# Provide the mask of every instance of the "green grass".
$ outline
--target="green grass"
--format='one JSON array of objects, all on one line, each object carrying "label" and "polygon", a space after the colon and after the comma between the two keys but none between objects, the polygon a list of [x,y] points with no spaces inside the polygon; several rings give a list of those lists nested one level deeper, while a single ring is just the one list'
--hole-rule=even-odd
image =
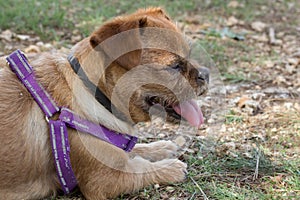
[{"label": "green grass", "polygon": [[66,14],[62,8],[63,2],[62,0],[62,4],[58,4],[59,1],[46,0],[44,1],[36,1],[32,0],[28,1],[21,1],[15,0],[9,1],[5,1],[1,0],[0,3],[0,19],[1,29],[11,29],[11,30],[19,33],[36,34],[40,36],[44,39],[52,39],[56,37],[55,30],[67,28],[71,27],[71,22],[65,19]]},{"label": "green grass", "polygon": [[[176,191],[168,191],[168,186],[148,187],[132,195],[123,195],[117,199],[162,199],[164,195],[178,199],[203,199],[202,191],[211,199],[290,199],[300,197],[300,163],[299,159],[289,157],[290,150],[285,143],[291,143],[294,148],[300,145],[295,139],[299,138],[299,128],[293,130],[294,138],[290,135],[279,135],[277,140],[271,140],[275,133],[269,131],[273,126],[267,127],[259,126],[266,131],[267,140],[251,149],[252,158],[247,158],[237,149],[232,150],[237,156],[236,158],[223,152],[218,152],[218,147],[223,145],[225,141],[207,140],[195,140],[192,148],[196,149],[194,153],[187,153],[184,157],[184,161],[188,163],[189,169],[188,179],[184,183],[171,185]],[[42,1],[32,0],[23,1],[15,0],[6,1],[0,0],[0,30],[9,29],[15,33],[38,35],[44,41],[50,42],[54,40],[69,43],[74,30],[78,31],[82,36],[86,36],[98,26],[108,19],[118,15],[132,12],[137,9],[152,6],[162,6],[176,20],[184,21],[189,12],[203,16],[210,23],[225,26],[222,20],[233,15],[239,19],[249,23],[255,20],[263,20],[265,12],[261,12],[261,6],[274,6],[272,1],[265,2],[258,0],[237,0],[245,6],[237,8],[231,8],[227,6],[230,0],[201,1],[197,0],[186,1],[156,0],[134,1],[100,0],[96,1],[90,0],[46,0]],[[255,54],[256,48],[245,41],[222,40],[218,33],[211,32],[199,42],[216,63],[224,80],[233,84],[250,81],[257,75],[248,71],[238,64],[245,62],[259,65],[263,65],[265,60],[277,61],[279,54],[271,51],[269,55]],[[224,116],[226,125],[238,127],[249,122],[245,118],[232,110]],[[259,175],[259,180],[252,180],[256,165],[256,160],[258,155],[260,156]],[[282,2],[282,13],[286,14],[287,2],[297,2],[291,0]],[[273,159],[267,156],[275,152],[280,152],[280,156]],[[243,135],[235,135],[236,143],[241,143]],[[288,117],[294,123],[299,123],[299,118]],[[278,183],[273,178],[278,176],[283,176]],[[67,197],[49,198],[52,199],[67,199]],[[261,130],[255,129],[253,133]],[[287,122],[279,126],[285,126]],[[229,70],[232,66],[234,70]]]},{"label": "green grass", "polygon": [[225,115],[225,122],[226,124],[235,123],[242,123],[243,121],[243,117],[238,115],[232,110],[231,109],[227,115]]},{"label": "green grass", "polygon": [[15,32],[26,34],[35,34],[40,36],[42,40],[49,41],[54,39],[61,40],[70,35],[74,29],[78,29],[83,34],[81,35],[86,36],[105,20],[121,14],[133,12],[134,10],[151,6],[160,6],[166,9],[170,14],[173,17],[185,11],[194,10],[197,0],[187,1],[177,1],[171,2],[167,0],[157,1],[150,0],[140,1],[116,1],[100,0],[96,1],[92,0],[77,0],[73,1],[69,0],[46,0],[42,1],[32,0],[22,1],[16,0],[6,1],[0,0],[0,27],[2,30],[6,29],[10,29]]}]

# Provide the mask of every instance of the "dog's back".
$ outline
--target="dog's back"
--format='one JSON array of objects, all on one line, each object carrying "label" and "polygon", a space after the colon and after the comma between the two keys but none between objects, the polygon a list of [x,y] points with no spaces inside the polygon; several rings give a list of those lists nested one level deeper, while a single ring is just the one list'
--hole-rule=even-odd
[{"label": "dog's back", "polygon": [[47,195],[55,190],[54,180],[56,176],[54,166],[48,164],[52,162],[49,144],[47,124],[40,120],[44,116],[26,89],[6,64],[5,56],[0,59],[0,139],[1,143],[0,148],[0,199],[27,199],[36,193],[36,198]]}]

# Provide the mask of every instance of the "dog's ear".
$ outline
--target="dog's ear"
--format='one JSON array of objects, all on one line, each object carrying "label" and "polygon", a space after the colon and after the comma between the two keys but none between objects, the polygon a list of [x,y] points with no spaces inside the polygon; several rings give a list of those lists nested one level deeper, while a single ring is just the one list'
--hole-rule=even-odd
[{"label": "dog's ear", "polygon": [[142,9],[141,12],[144,12],[148,14],[149,15],[157,16],[159,17],[163,17],[167,19],[168,20],[170,20],[169,16],[167,14],[162,8],[158,7],[152,7],[154,8],[149,8],[145,10]]},{"label": "dog's ear", "polygon": [[127,69],[131,69],[133,67],[138,65],[140,61],[142,45],[140,39],[140,32],[139,28],[145,27],[147,23],[147,16],[133,16],[131,17],[119,17],[112,21],[105,24],[93,33],[90,37],[90,44],[95,50],[100,51],[104,51],[106,55],[112,59],[117,61],[121,66]]}]

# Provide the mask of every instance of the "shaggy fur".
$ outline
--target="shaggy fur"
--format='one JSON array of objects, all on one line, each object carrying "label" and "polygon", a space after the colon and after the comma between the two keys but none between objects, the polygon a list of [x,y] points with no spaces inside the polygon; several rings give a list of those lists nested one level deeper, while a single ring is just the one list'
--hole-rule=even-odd
[{"label": "shaggy fur", "polygon": [[[54,165],[49,138],[48,125],[41,110],[25,88],[6,64],[5,59],[1,57],[0,62],[0,177],[0,199],[12,200],[17,199],[38,199],[56,194],[60,187]],[[172,157],[176,151],[176,146],[170,141],[161,141],[148,144],[137,144],[132,153],[128,154],[124,151],[91,136],[68,129],[71,150],[70,154],[72,166],[78,181],[78,186],[86,198],[98,200],[116,197],[122,193],[129,193],[140,189],[151,184],[177,182],[184,180],[186,171],[186,164]],[[184,85],[168,72],[162,72],[161,66],[170,66],[179,59],[176,55],[163,51],[152,49],[132,51],[114,60],[105,71],[104,64],[110,53],[104,45],[100,50],[97,46],[110,37],[124,31],[144,27],[159,27],[178,32],[177,28],[160,8],[152,8],[138,11],[132,15],[119,17],[105,24],[97,30],[89,37],[81,41],[72,49],[72,53],[78,59],[89,78],[95,84],[112,100],[117,83],[126,72],[141,64],[160,63],[151,68],[158,69],[156,76],[167,78],[178,91],[187,91]],[[72,69],[65,55],[53,53],[44,53],[30,59],[30,63],[34,68],[37,79],[51,95],[59,106],[65,106],[89,120],[103,125],[110,129],[124,133],[134,133],[133,126],[118,119],[95,100]],[[122,100],[127,94],[127,90],[132,86],[132,81],[124,82],[124,87],[119,90],[119,102],[116,102],[117,107],[128,115],[134,123],[149,120],[149,115],[147,111],[149,107],[145,101],[146,95],[158,95],[171,102],[178,101],[168,89],[154,84],[145,85],[132,93],[127,111]],[[186,63],[186,68],[182,73],[197,94],[203,93],[206,87],[204,83],[199,84],[194,76],[195,71]],[[139,41],[139,33],[138,29],[132,37],[128,37],[118,48],[130,45]],[[188,94],[183,92],[183,98],[191,98]],[[147,76],[147,71],[139,76]],[[165,76],[160,73],[170,74]]]}]

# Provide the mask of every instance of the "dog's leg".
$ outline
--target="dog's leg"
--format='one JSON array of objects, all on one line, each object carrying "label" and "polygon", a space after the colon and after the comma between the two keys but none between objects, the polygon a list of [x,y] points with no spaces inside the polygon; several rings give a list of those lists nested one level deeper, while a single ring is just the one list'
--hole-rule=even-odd
[{"label": "dog's leg", "polygon": [[134,159],[130,159],[126,165],[125,169],[123,171],[114,169],[107,167],[103,168],[103,165],[101,168],[101,172],[96,173],[94,168],[93,174],[88,180],[82,181],[86,183],[85,185],[79,184],[81,190],[87,199],[91,200],[95,199],[96,200],[111,198],[118,196],[121,194],[130,193],[138,190],[142,188],[156,183],[163,184],[171,183],[183,181],[186,175],[186,164],[182,162],[177,159],[166,159],[161,161],[155,162],[151,162],[140,157],[135,157]]},{"label": "dog's leg", "polygon": [[[138,156],[130,159],[128,154],[121,149],[115,148],[110,145],[98,140],[88,140],[89,147],[98,146],[97,150],[83,148],[74,148],[73,154],[74,153],[81,156],[73,157],[73,161],[72,163],[78,182],[81,191],[87,199],[98,200],[102,199],[113,198],[123,193],[130,193],[138,190],[146,186],[157,183],[162,184],[166,183],[179,182],[184,180],[186,175],[186,164],[177,159],[166,159],[155,162],[150,162],[150,161]],[[81,152],[75,152],[77,149]]]},{"label": "dog's leg", "polygon": [[130,154],[131,157],[139,156],[151,161],[157,161],[162,160],[168,158],[174,158],[176,155],[178,147],[176,144],[170,141],[161,140],[161,141],[154,142],[147,144],[137,144]]}]

